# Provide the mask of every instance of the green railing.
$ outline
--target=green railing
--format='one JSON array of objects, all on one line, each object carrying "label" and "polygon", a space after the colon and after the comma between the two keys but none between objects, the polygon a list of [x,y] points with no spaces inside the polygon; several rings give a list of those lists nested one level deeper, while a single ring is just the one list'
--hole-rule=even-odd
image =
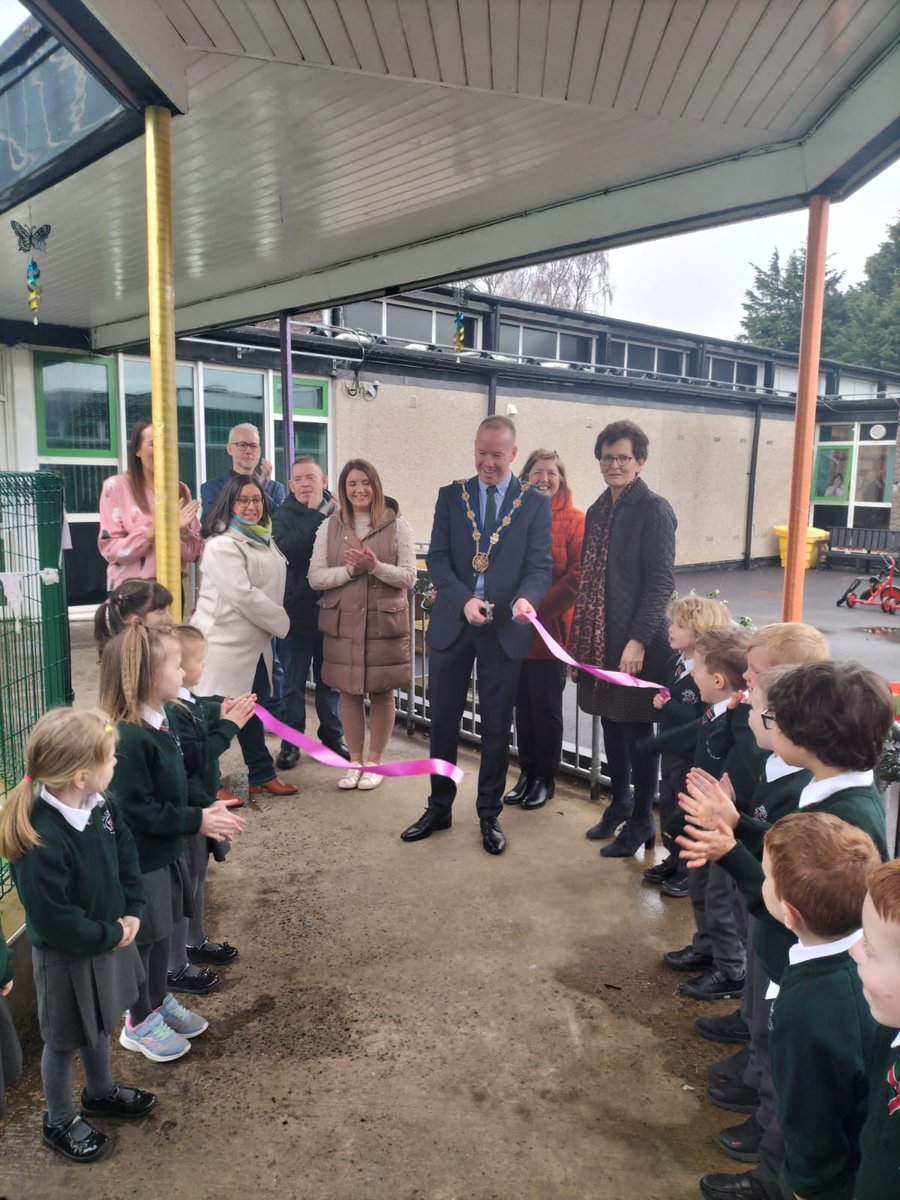
[{"label": "green railing", "polygon": [[[47,708],[72,702],[70,646],[65,597],[66,593],[61,551],[65,489],[61,478],[45,471],[31,474],[0,472],[0,803],[24,772],[24,748],[33,725]],[[8,865],[0,859],[0,897],[11,888]]]}]

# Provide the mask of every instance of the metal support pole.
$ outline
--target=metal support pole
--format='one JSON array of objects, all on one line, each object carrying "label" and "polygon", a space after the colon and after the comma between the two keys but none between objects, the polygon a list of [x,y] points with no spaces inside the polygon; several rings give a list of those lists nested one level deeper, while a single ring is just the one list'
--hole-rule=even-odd
[{"label": "metal support pole", "polygon": [[[279,318],[280,340],[280,361],[282,412],[282,434],[283,438],[285,485],[289,482],[294,453],[293,424],[294,403],[293,399],[291,321],[288,313],[282,312]],[[327,464],[322,464],[323,470],[327,470]]]},{"label": "metal support pole", "polygon": [[154,466],[156,569],[158,580],[171,591],[173,616],[180,623],[182,610],[180,535],[178,518],[179,502],[178,438],[175,340],[172,161],[171,111],[159,105],[145,108],[145,134],[149,336]]},{"label": "metal support pole", "polygon": [[829,197],[821,194],[810,197],[801,325],[795,427],[782,618],[786,622],[802,620],[807,534],[823,310]]},{"label": "metal support pole", "polygon": [[762,413],[762,403],[758,401],[755,408],[748,486],[743,561],[743,570],[751,570],[752,549],[753,521],[758,463]]}]

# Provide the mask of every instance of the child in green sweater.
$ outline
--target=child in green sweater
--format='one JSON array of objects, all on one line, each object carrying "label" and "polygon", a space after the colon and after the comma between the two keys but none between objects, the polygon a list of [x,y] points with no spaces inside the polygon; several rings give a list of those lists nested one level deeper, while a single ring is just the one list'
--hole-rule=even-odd
[{"label": "child in green sweater", "polygon": [[[40,1067],[47,1107],[43,1120],[43,1142],[74,1162],[93,1162],[108,1149],[109,1140],[84,1117],[143,1117],[155,1106],[155,1095],[114,1083],[110,1073],[110,1039],[123,1009],[136,999],[143,973],[134,941],[140,927],[144,895],[135,845],[127,826],[104,798],[115,764],[115,730],[104,712],[53,708],[37,722],[26,748],[26,774],[7,800],[0,829],[0,854],[10,861],[16,886],[25,910],[27,935],[31,943],[43,1053]],[[79,1052],[86,1077],[78,1115],[72,1100],[73,1058]]]},{"label": "child in green sweater", "polygon": [[185,838],[200,832],[219,841],[233,836],[245,825],[218,800],[206,808],[191,803],[181,747],[164,714],[164,703],[176,699],[183,682],[180,645],[175,638],[132,623],[106,647],[101,662],[101,702],[119,726],[119,742],[111,792],[135,839],[145,892],[145,910],[137,943],[146,976],[137,999],[131,1006],[119,1038],[120,1044],[156,1062],[171,1062],[190,1051],[189,1039],[203,1033],[209,1023],[177,1002],[167,985],[169,945],[175,923],[193,911],[190,882],[184,858]]},{"label": "child in green sweater", "polygon": [[21,1072],[22,1060],[21,1047],[6,999],[13,987],[12,952],[8,947],[0,925],[0,1120],[6,1116],[5,1097],[5,1087],[17,1079]]},{"label": "child in green sweater", "polygon": [[109,593],[108,598],[97,608],[94,619],[94,639],[101,659],[106,645],[129,625],[137,623],[164,632],[171,630],[174,622],[171,611],[172,595],[168,589],[154,579],[127,579]]},{"label": "child in green sweater", "polygon": [[862,915],[863,937],[851,950],[872,1016],[878,1024],[869,1071],[868,1113],[860,1140],[861,1157],[854,1194],[856,1200],[895,1200],[900,1193],[900,859],[879,867],[870,878]]},{"label": "child in green sweater", "polygon": [[[180,743],[188,779],[190,802],[204,808],[215,802],[220,784],[219,758],[253,714],[255,696],[251,694],[225,700],[221,697],[196,697],[192,690],[202,677],[205,666],[207,640],[201,631],[192,626],[182,624],[171,631],[181,646],[184,682],[178,700],[165,704],[166,715]],[[191,886],[194,914],[176,923],[170,947],[168,981],[169,990],[198,994],[211,990],[218,984],[219,976],[204,963],[219,967],[234,961],[238,956],[238,950],[226,942],[215,942],[207,936],[204,926],[204,896],[209,854],[223,857],[231,843],[214,841],[199,832],[186,840],[186,859]]]}]

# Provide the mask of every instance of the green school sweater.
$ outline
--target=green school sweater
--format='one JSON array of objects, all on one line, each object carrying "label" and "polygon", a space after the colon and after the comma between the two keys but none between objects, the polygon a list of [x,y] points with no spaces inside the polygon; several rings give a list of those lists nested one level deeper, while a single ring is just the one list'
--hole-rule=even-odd
[{"label": "green school sweater", "polygon": [[0,924],[0,987],[5,986],[13,977],[12,960],[14,956],[7,943],[2,928],[2,924]]},{"label": "green school sweater", "polygon": [[691,673],[687,672],[678,679],[674,678],[677,661],[671,668],[669,684],[670,698],[659,712],[658,727],[660,733],[665,733],[683,726],[698,722],[702,716],[705,707],[700,697],[698,688]]},{"label": "green school sweater", "polygon": [[[785,1144],[785,1172],[793,1192],[807,1200],[853,1200],[855,1172],[860,1161],[859,1140],[866,1115],[869,1063],[876,1027],[864,997],[856,966],[847,951],[786,966],[772,1010],[769,1043],[776,1102]],[[864,1190],[866,1200],[873,1198]]]},{"label": "green school sweater", "polygon": [[194,697],[194,704],[189,701],[170,702],[165,705],[167,717],[180,742],[188,781],[189,803],[205,807],[214,802],[220,783],[219,757],[226,751],[239,730],[236,724],[221,717],[222,696]]},{"label": "green school sweater", "polygon": [[[797,940],[784,926],[769,914],[762,899],[763,869],[761,863],[741,840],[734,849],[720,859],[720,863],[735,879],[747,902],[748,910],[757,920],[754,946],[767,975],[773,981],[779,984],[787,959],[788,948]],[[834,793],[818,803],[804,807],[803,812],[829,812],[870,834],[878,849],[883,861],[887,860],[886,826],[883,802],[877,788],[873,785],[847,788]]]},{"label": "green school sweater", "polygon": [[184,851],[184,836],[198,833],[202,819],[202,808],[189,802],[187,773],[179,744],[173,733],[154,729],[150,725],[121,722],[118,727],[119,737],[116,754],[116,766],[110,792],[134,836],[142,872],[147,873],[174,863]]},{"label": "green school sweater", "polygon": [[898,1029],[879,1026],[874,1038],[869,1075],[868,1113],[860,1138],[861,1162],[858,1170],[854,1194],[855,1200],[896,1200],[900,1193],[900,1047],[892,1047],[891,1042],[897,1037]]},{"label": "green school sweater", "polygon": [[118,917],[141,915],[144,893],[135,842],[119,811],[109,803],[95,807],[83,832],[72,827],[58,811],[38,796],[32,809],[32,824],[41,841],[12,866],[12,873],[26,916],[26,932],[33,946],[54,949],[75,956],[99,955],[115,947],[123,936]]}]

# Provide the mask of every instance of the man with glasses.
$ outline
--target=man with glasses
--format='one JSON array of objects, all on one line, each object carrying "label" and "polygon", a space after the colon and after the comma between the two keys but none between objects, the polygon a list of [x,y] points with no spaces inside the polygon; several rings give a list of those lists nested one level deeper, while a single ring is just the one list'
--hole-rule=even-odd
[{"label": "man with glasses", "polygon": [[261,460],[261,445],[259,432],[254,425],[243,423],[235,426],[230,430],[226,450],[232,461],[232,468],[224,474],[201,485],[200,493],[203,509],[208,512],[226,483],[234,474],[249,475],[264,489],[270,512],[274,511],[284,503],[285,493],[283,485],[271,478],[272,466],[267,460]]}]

